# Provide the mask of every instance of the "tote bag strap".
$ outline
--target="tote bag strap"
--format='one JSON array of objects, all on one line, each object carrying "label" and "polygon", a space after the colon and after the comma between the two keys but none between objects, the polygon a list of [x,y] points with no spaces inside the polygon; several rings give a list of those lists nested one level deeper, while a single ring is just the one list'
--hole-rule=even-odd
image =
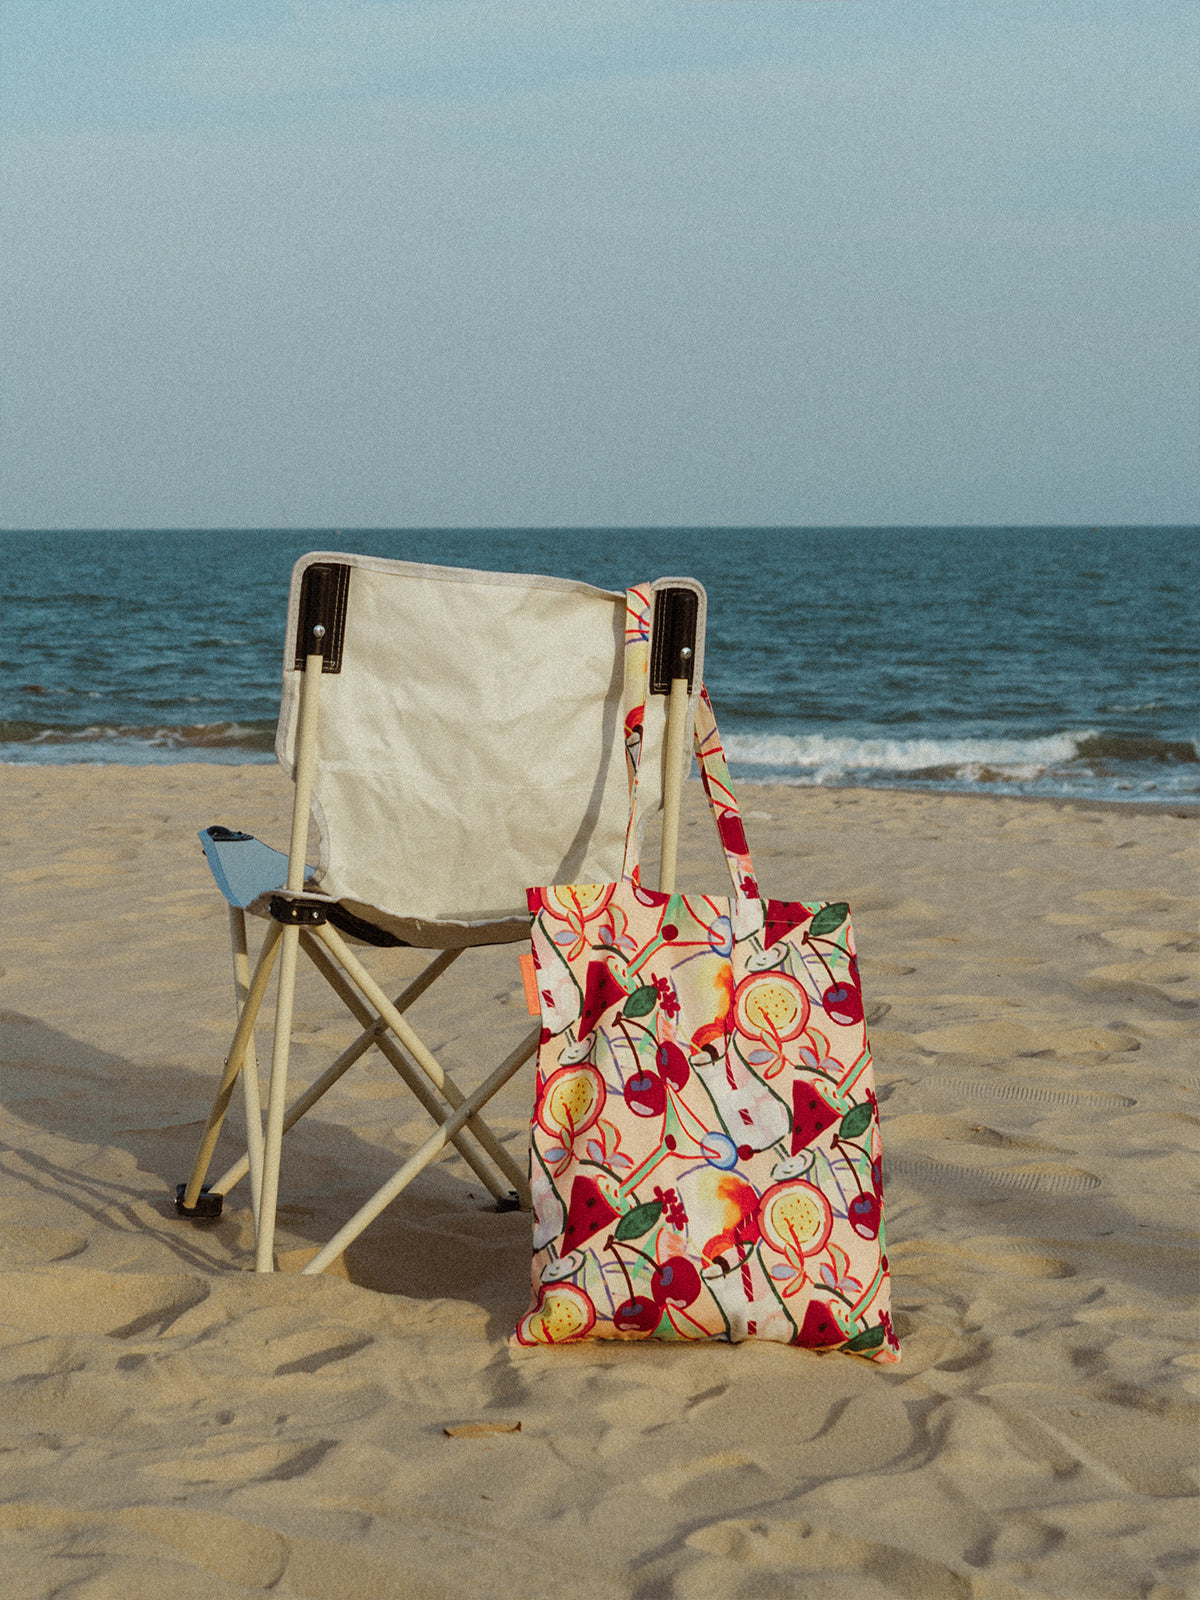
[{"label": "tote bag strap", "polygon": [[[704,788],[737,900],[757,899],[759,892],[738,806],[707,688],[701,687],[694,729],[694,748]],[[640,887],[637,799],[642,739],[648,684],[650,617],[650,595],[644,588],[627,591],[627,624],[625,640],[625,745],[631,797],[622,871],[622,880]]]}]

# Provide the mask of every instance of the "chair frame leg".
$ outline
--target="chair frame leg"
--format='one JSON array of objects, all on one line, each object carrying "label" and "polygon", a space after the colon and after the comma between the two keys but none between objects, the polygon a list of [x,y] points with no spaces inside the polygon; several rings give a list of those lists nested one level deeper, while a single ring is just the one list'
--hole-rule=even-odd
[{"label": "chair frame leg", "polygon": [[268,928],[227,1058],[222,1076],[182,1199],[184,1208],[195,1208],[217,1142],[235,1083],[243,1064],[266,989],[279,951],[282,929],[272,922]]},{"label": "chair frame leg", "polygon": [[[275,1026],[263,1152],[255,1269],[259,1273],[274,1272],[274,1242],[283,1124],[285,1114],[300,928],[292,924],[282,927]],[[290,893],[301,893],[304,884],[307,841],[315,772],[320,693],[323,671],[325,626],[317,623],[311,640],[304,641],[305,666],[300,688],[294,764],[294,790],[286,885]]]},{"label": "chair frame leg", "polygon": [[[263,1133],[258,1065],[253,1032],[249,1036],[241,1074],[244,1094],[247,1146],[247,1159],[251,1182],[251,1201],[255,1227],[258,1219],[261,1187]],[[230,905],[229,913],[235,992],[239,1022],[249,994],[250,980],[246,916],[243,908]],[[212,1187],[224,1194],[219,1182]]]},{"label": "chair frame leg", "polygon": [[318,1274],[334,1261],[345,1249],[438,1154],[471,1119],[479,1110],[536,1052],[541,1030],[536,1028],[474,1092],[463,1100],[446,1120],[404,1164],[301,1270],[304,1275]]},{"label": "chair frame leg", "polygon": [[[407,1053],[457,1112],[467,1099],[449,1077],[436,1059],[345,942],[328,923],[313,931],[366,999],[386,1022]],[[527,1176],[482,1121],[474,1120],[473,1112],[468,1120],[472,1135],[518,1193],[522,1209],[528,1209],[531,1203]]]},{"label": "chair frame leg", "polygon": [[262,1177],[256,1240],[255,1272],[269,1273],[274,1271],[274,1242],[281,1154],[294,1009],[300,928],[290,924],[282,929],[274,1036],[266,1123],[262,1156]]},{"label": "chair frame leg", "polygon": [[[364,1034],[342,1053],[310,1087],[287,1108],[283,1122],[284,1135],[311,1109],[370,1048],[373,1041]],[[248,1150],[211,1185],[212,1191],[225,1196],[249,1173],[251,1164]]]},{"label": "chair frame leg", "polygon": [[[390,1026],[384,1017],[375,1015],[345,979],[329,955],[310,934],[302,935],[302,947],[350,1012],[365,1028],[359,1039],[375,1045],[435,1122],[442,1124],[450,1114],[438,1101],[425,1079],[391,1037]],[[506,1199],[511,1192],[506,1181],[498,1176],[472,1146],[466,1135],[471,1130],[465,1129],[452,1140],[459,1154],[497,1201]],[[419,981],[393,1003],[401,1015],[428,985]],[[455,950],[435,959],[425,971],[444,970],[451,963],[443,957],[456,957],[463,952]]]},{"label": "chair frame leg", "polygon": [[[436,1122],[443,1122],[449,1113],[441,1106],[425,1081],[389,1037],[385,1020],[375,1015],[341,974],[333,961],[307,930],[301,930],[300,946],[365,1030],[287,1109],[283,1123],[284,1135],[373,1047],[378,1048]],[[399,1012],[405,1012],[462,953],[460,949],[441,952],[393,1002]],[[455,1137],[454,1144],[469,1167],[497,1200],[505,1200],[511,1191],[475,1151],[463,1133]],[[248,1151],[211,1185],[213,1192],[225,1195],[252,1169]]]}]

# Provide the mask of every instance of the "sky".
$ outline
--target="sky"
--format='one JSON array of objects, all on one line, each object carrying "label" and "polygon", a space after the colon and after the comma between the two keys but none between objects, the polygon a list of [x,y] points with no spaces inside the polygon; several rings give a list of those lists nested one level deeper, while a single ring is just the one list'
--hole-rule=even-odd
[{"label": "sky", "polygon": [[11,528],[1140,524],[1198,520],[1200,4],[1185,0],[279,0],[5,0],[0,24],[0,526]]}]

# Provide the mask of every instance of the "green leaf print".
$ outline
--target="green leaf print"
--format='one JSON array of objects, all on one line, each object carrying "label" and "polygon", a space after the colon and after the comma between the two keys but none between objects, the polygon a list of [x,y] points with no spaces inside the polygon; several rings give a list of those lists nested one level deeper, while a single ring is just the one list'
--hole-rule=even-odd
[{"label": "green leaf print", "polygon": [[844,1347],[846,1351],[857,1353],[877,1348],[883,1344],[885,1335],[884,1326],[881,1324],[865,1330],[848,1341]]},{"label": "green leaf print", "polygon": [[815,913],[806,930],[809,935],[816,936],[828,935],[838,928],[849,916],[849,905],[844,902],[836,902],[823,907]]},{"label": "green leaf print", "polygon": [[629,996],[623,1008],[623,1016],[634,1019],[648,1015],[655,1007],[658,997],[657,989],[653,983],[636,988]]},{"label": "green leaf print", "polygon": [[838,1132],[838,1138],[853,1139],[858,1138],[870,1125],[872,1118],[872,1107],[868,1101],[854,1106],[842,1119]]},{"label": "green leaf print", "polygon": [[663,1210],[663,1204],[656,1200],[639,1206],[621,1217],[613,1235],[618,1242],[628,1242],[642,1237],[652,1229],[661,1217]]}]

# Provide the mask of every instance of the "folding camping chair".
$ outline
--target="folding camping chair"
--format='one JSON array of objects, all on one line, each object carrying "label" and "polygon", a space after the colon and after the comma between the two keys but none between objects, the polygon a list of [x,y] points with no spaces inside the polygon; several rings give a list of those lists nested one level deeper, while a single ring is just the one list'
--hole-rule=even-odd
[{"label": "folding camping chair", "polygon": [[[371,1048],[378,1048],[437,1124],[435,1131],[302,1269],[321,1272],[451,1142],[504,1209],[530,1203],[527,1177],[478,1113],[537,1050],[537,1028],[471,1093],[463,1094],[415,1032],[404,1013],[467,948],[527,938],[526,887],[557,882],[610,882],[620,875],[628,802],[624,739],[624,658],[627,627],[649,631],[652,694],[642,732],[642,786],[663,810],[662,888],[673,889],[680,795],[701,683],[706,601],[702,586],[690,579],[665,578],[634,591],[643,612],[627,611],[626,596],[566,580],[435,567],[347,554],[313,553],[300,558],[292,575],[276,755],[296,784],[287,855],[242,832],[214,825],[199,836],[213,874],[229,906],[238,1011],[237,1027],[190,1177],[175,1193],[179,1214],[199,1221],[219,1216],[224,1196],[249,1173],[258,1271],[272,1272],[283,1135]],[[359,1037],[289,1106],[287,1099],[297,965],[302,950],[361,1025]],[[375,981],[353,946],[409,946],[435,952],[427,966],[394,1001]],[[205,1179],[238,1076],[243,1078],[247,1126],[246,1153],[209,1186]],[[279,970],[265,1127],[253,1032],[275,964]],[[250,973],[246,913],[268,920],[254,972]],[[316,867],[305,867],[310,815],[321,840]]]}]

